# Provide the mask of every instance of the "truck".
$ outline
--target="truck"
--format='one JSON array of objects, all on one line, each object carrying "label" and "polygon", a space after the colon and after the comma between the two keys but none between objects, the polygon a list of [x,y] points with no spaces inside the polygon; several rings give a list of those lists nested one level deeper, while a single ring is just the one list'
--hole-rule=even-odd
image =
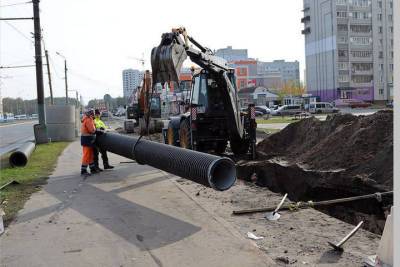
[{"label": "truck", "polygon": [[162,34],[160,45],[153,48],[151,54],[151,60],[153,84],[175,82],[179,84],[179,74],[184,61],[189,57],[191,61],[201,67],[193,75],[189,102],[184,113],[170,118],[166,131],[165,142],[168,144],[204,152],[224,153],[229,142],[231,151],[236,155],[250,154],[255,159],[256,129],[257,125],[255,119],[255,108],[252,103],[247,107],[246,111],[242,113],[237,90],[234,69],[228,66],[227,62],[222,58],[215,56],[212,50],[203,46],[193,38],[187,34],[186,29],[182,27],[172,29],[172,31]]}]

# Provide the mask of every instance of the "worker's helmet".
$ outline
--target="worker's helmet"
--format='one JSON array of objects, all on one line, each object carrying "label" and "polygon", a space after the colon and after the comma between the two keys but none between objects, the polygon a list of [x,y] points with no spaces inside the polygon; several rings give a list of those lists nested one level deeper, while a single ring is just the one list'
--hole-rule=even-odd
[{"label": "worker's helmet", "polygon": [[86,110],[85,114],[88,116],[94,116],[94,109],[92,108],[90,108]]}]

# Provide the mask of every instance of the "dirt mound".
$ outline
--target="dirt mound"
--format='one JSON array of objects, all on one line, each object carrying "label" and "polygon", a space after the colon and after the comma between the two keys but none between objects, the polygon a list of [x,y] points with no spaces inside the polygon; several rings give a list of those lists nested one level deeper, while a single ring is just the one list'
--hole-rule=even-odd
[{"label": "dirt mound", "polygon": [[261,158],[268,159],[275,157],[282,157],[291,164],[298,164],[307,169],[322,171],[345,170],[349,174],[364,180],[371,179],[391,190],[393,186],[393,111],[385,110],[366,116],[354,116],[350,114],[328,116],[327,121],[321,121],[315,118],[308,118],[289,125],[281,131],[268,137],[257,145],[257,150]]},{"label": "dirt mound", "polygon": [[[288,193],[291,201],[324,200],[361,195],[393,190],[393,112],[384,110],[368,116],[355,116],[348,114],[338,114],[330,116],[324,122],[312,117],[291,124],[279,132],[269,136],[257,145],[258,160],[238,162],[238,178],[249,180],[257,176],[257,184],[266,187],[275,192]],[[362,219],[367,222],[363,225],[367,229],[379,234],[383,229],[386,208],[392,204],[392,197],[379,202],[375,199],[367,201],[357,201],[343,205],[339,205],[322,210],[333,216],[355,224]]]}]

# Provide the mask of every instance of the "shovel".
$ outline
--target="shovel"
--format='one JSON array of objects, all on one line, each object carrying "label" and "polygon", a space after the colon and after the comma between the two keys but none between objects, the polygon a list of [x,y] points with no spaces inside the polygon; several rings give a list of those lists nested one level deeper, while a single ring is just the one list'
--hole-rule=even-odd
[{"label": "shovel", "polygon": [[328,241],[328,243],[334,250],[339,251],[343,251],[342,245],[356,233],[363,223],[363,221],[361,221],[352,231],[339,242],[337,244],[331,243],[333,242]]},{"label": "shovel", "polygon": [[271,221],[275,221],[279,219],[281,215],[278,212],[287,197],[288,194],[286,193],[274,211],[266,214],[265,217],[267,219]]}]

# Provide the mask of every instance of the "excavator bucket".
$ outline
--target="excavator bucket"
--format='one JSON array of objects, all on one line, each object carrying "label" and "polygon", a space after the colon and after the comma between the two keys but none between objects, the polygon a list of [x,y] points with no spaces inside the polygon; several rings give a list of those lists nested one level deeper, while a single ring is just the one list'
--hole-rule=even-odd
[{"label": "excavator bucket", "polygon": [[163,33],[162,38],[160,45],[152,49],[151,56],[152,74],[153,84],[160,83],[164,84],[165,82],[174,81],[179,83],[179,76],[181,68],[183,63],[187,57],[186,51],[182,41],[180,37],[175,35],[175,33]]}]

